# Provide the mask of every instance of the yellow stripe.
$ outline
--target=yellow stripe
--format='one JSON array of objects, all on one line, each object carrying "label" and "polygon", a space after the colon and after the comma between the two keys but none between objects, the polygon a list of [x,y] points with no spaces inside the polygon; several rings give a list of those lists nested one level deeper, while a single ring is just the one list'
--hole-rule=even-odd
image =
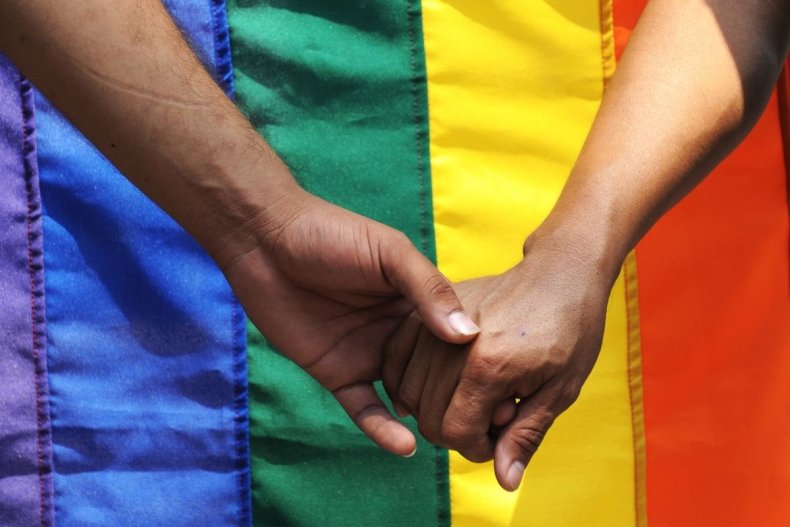
[{"label": "yellow stripe", "polygon": [[[604,80],[614,70],[609,3],[601,10],[596,0],[422,0],[430,116],[433,201],[439,267],[454,281],[504,271],[519,260],[523,241],[549,211],[556,200],[579,151],[601,99]],[[455,527],[495,525],[626,526],[636,523],[634,446],[629,385],[628,321],[624,281],[620,278],[613,291],[601,356],[578,402],[558,420],[531,466],[519,493],[510,495],[497,487],[490,464],[474,465],[452,452],[450,457],[451,519]]]}]

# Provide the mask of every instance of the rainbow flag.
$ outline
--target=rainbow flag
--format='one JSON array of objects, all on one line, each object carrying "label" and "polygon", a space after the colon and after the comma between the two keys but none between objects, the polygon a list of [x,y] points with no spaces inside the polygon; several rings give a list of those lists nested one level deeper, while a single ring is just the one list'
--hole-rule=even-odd
[{"label": "rainbow flag", "polygon": [[[125,180],[5,59],[0,59],[0,448],[0,526],[460,526],[790,526],[790,282],[787,159],[790,147],[787,78],[746,142],[648,234],[628,258],[611,296],[602,354],[577,403],[556,422],[516,494],[499,490],[490,464],[476,464],[420,440],[417,456],[405,460],[379,450],[363,436],[321,386],[269,347],[264,337],[247,321],[218,269],[180,227]],[[520,259],[522,242],[550,211],[568,175],[645,0],[331,0],[166,0],[166,5],[210,70],[286,162],[304,187],[328,200],[403,230],[453,281],[502,272]]]}]

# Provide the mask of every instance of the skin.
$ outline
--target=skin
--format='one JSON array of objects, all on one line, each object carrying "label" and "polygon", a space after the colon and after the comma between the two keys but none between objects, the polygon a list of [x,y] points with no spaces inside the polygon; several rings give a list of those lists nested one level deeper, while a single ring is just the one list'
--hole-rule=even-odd
[{"label": "skin", "polygon": [[113,0],[111,10],[105,0],[70,2],[67,10],[58,0],[6,0],[0,3],[0,50],[135,184],[197,239],[220,266],[251,319],[283,354],[295,361],[332,392],[360,429],[379,445],[395,454],[408,455],[416,449],[414,435],[389,413],[370,384],[381,376],[382,346],[392,331],[414,308],[437,335],[450,342],[467,343],[479,330],[463,311],[450,283],[397,231],[337,207],[305,192],[297,185],[286,166],[265,143],[205,71],[158,0]]},{"label": "skin", "polygon": [[514,491],[519,485],[525,468],[556,418],[575,401],[600,351],[608,296],[627,254],[655,221],[688,192],[747,134],[766,105],[788,51],[790,32],[790,2],[775,0],[653,0],[647,7],[608,87],[593,127],[558,202],[543,224],[525,241],[523,261],[503,274],[456,285],[461,299],[483,329],[477,340],[466,346],[445,345],[430,335],[416,314],[402,324],[386,347],[384,374],[385,388],[398,405],[417,418],[421,433],[431,441],[456,450],[472,461],[494,460],[496,477],[503,488]]}]

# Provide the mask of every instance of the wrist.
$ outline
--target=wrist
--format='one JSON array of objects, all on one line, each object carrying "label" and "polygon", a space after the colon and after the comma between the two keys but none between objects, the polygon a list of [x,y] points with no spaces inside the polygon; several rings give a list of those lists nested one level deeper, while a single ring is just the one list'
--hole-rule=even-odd
[{"label": "wrist", "polygon": [[205,181],[207,185],[200,185],[196,190],[197,212],[194,224],[188,229],[214,260],[221,269],[225,270],[242,256],[254,250],[266,251],[284,224],[305,206],[307,194],[292,177],[287,166],[263,144],[262,151],[253,155],[249,152],[225,163],[215,162],[203,170],[210,173],[202,177],[196,177],[192,181]]},{"label": "wrist", "polygon": [[587,223],[567,220],[558,221],[550,216],[524,241],[524,254],[533,253],[546,254],[556,265],[572,269],[574,273],[582,273],[597,281],[601,281],[611,287],[616,280],[628,251],[618,237],[611,234],[607,228],[596,228]]},{"label": "wrist", "polygon": [[613,284],[617,277],[627,255],[641,236],[648,208],[639,195],[629,194],[628,189],[617,184],[618,178],[612,174],[614,167],[590,167],[579,161],[550,214],[525,242],[524,250],[550,250],[583,265],[591,271]]}]

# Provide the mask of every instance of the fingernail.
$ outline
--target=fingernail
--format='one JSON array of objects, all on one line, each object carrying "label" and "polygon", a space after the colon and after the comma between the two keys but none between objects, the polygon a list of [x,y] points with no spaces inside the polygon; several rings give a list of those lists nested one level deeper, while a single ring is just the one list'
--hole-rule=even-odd
[{"label": "fingernail", "polygon": [[454,311],[449,316],[448,320],[451,327],[458,334],[466,336],[478,334],[480,332],[480,328],[462,311]]},{"label": "fingernail", "polygon": [[414,450],[410,453],[406,455],[401,456],[405,458],[410,458],[414,456],[416,454],[417,450],[417,446],[415,444]]},{"label": "fingernail", "polygon": [[519,486],[525,469],[525,464],[520,461],[514,461],[511,465],[508,471],[506,479],[508,484],[514,492]]}]

